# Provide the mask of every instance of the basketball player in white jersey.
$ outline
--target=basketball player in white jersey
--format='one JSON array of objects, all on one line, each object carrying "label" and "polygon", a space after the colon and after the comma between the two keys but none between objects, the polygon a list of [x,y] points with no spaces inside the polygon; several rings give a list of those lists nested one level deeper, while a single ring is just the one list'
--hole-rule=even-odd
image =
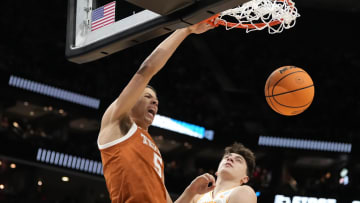
[{"label": "basketball player in white jersey", "polygon": [[254,191],[250,186],[244,185],[248,182],[250,177],[253,172],[255,165],[255,157],[252,151],[239,143],[235,143],[230,146],[225,148],[225,153],[219,165],[216,173],[217,179],[215,185],[215,189],[203,195],[197,195],[192,199],[191,203],[256,203],[257,199],[256,195]]}]

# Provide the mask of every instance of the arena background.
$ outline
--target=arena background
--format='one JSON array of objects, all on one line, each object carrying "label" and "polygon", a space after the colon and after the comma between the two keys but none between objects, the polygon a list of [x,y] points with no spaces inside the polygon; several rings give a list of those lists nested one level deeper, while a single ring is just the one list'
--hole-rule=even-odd
[{"label": "arena background", "polygon": [[[295,1],[300,14],[295,27],[280,34],[270,35],[265,31],[246,33],[242,30],[225,31],[222,27],[201,35],[193,35],[187,38],[161,72],[154,77],[150,84],[157,89],[160,104],[158,113],[179,120],[198,125],[214,131],[213,141],[195,138],[154,127],[150,129],[162,153],[165,164],[166,185],[174,201],[195,176],[206,172],[215,173],[224,147],[236,141],[243,143],[254,151],[257,157],[257,168],[251,183],[259,196],[258,202],[273,203],[276,195],[283,195],[287,197],[300,196],[333,199],[345,203],[360,200],[360,162],[357,147],[360,143],[360,91],[359,78],[360,58],[358,21],[360,17],[360,3],[353,0],[340,1],[310,0]],[[101,161],[96,142],[100,118],[107,106],[115,99],[146,57],[167,35],[143,43],[97,61],[80,65],[68,61],[65,56],[67,1],[16,1],[4,0],[2,4],[1,18],[0,59],[0,202],[110,202],[102,175],[95,172],[78,170],[37,159],[39,148],[46,152],[57,152],[97,162]],[[305,69],[311,76],[315,85],[315,98],[310,108],[300,115],[292,117],[281,116],[270,109],[264,97],[264,87],[266,79],[273,70],[283,65],[294,65]],[[91,108],[39,94],[9,85],[9,79],[14,76],[99,99],[101,104],[98,109]],[[299,149],[288,147],[275,147],[259,145],[259,137],[290,138],[351,144],[351,152]]]}]

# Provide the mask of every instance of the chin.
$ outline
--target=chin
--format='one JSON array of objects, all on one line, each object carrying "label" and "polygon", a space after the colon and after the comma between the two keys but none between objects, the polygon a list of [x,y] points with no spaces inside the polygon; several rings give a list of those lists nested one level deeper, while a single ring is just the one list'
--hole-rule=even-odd
[{"label": "chin", "polygon": [[145,118],[145,123],[150,126],[153,122],[153,119],[149,119]]}]

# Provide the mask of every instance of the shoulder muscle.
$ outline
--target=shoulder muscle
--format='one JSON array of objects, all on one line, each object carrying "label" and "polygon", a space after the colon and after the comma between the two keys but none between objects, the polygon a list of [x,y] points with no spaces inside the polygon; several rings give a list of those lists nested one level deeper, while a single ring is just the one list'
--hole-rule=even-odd
[{"label": "shoulder muscle", "polygon": [[229,198],[229,203],[255,203],[257,202],[257,198],[255,192],[250,186],[245,185],[237,188],[232,192]]}]

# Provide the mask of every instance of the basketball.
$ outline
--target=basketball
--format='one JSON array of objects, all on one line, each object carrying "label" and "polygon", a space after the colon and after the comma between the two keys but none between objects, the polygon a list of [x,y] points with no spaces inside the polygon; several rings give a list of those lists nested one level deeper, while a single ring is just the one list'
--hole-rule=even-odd
[{"label": "basketball", "polygon": [[268,104],[274,111],[280,114],[288,116],[298,115],[307,109],[311,104],[313,100],[314,96],[314,85],[312,80],[308,73],[302,69],[298,67],[292,66],[284,66],[277,69],[271,73],[266,82],[265,87],[265,97]]}]

